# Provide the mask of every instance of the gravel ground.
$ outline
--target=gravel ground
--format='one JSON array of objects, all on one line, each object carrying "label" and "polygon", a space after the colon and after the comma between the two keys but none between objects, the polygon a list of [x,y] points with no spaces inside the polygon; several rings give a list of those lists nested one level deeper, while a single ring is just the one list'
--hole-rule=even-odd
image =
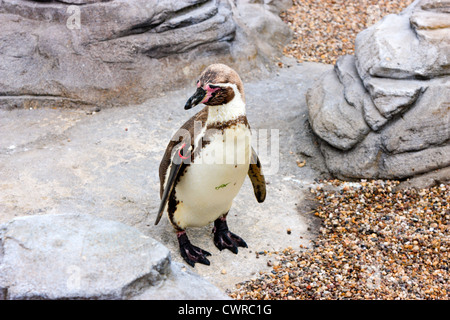
[{"label": "gravel ground", "polygon": [[408,189],[396,190],[397,181],[368,181],[363,180],[359,183],[334,180],[322,182],[317,189],[310,190],[319,204],[314,214],[324,219],[317,239],[312,241],[310,248],[288,248],[281,252],[271,252],[257,253],[271,256],[268,264],[272,265],[272,272],[265,274],[260,274],[258,278],[238,284],[235,291],[227,293],[234,299],[405,299],[449,299],[450,289],[450,185],[442,185],[420,190]]},{"label": "gravel ground", "polygon": [[285,55],[296,58],[298,62],[318,62],[330,64],[334,64],[339,56],[347,54],[354,54],[354,42],[357,34],[387,15],[400,12],[414,1],[412,0],[398,0],[394,1],[384,0],[293,0],[293,7],[281,15],[282,19],[289,24],[294,32],[294,39],[284,50]]},{"label": "gravel ground", "polygon": [[[399,181],[374,181],[348,182],[330,180],[319,183],[317,189],[310,190],[318,206],[312,214],[321,218],[322,224],[318,237],[307,247],[287,248],[281,252],[257,252],[256,255],[269,257],[268,264],[273,270],[268,273],[260,273],[258,277],[238,284],[235,290],[227,292],[230,297],[237,300],[308,299],[437,299],[448,300],[450,295],[450,185],[442,185],[420,190],[411,188],[401,189],[397,188]],[[293,0],[294,6],[282,15],[283,20],[289,24],[294,31],[294,39],[284,50],[285,55],[294,57],[300,62],[308,61],[334,64],[339,56],[346,54],[354,54],[354,40],[358,33],[390,13],[399,13],[414,0],[389,1],[361,0]]]}]

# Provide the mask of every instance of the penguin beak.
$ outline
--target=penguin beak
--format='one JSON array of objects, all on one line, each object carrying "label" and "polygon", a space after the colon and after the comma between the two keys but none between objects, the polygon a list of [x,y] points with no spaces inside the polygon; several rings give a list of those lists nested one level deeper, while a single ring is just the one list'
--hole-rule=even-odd
[{"label": "penguin beak", "polygon": [[199,87],[196,91],[187,101],[184,108],[186,110],[190,109],[195,106],[199,104],[204,98],[206,94],[206,92],[203,88]]}]

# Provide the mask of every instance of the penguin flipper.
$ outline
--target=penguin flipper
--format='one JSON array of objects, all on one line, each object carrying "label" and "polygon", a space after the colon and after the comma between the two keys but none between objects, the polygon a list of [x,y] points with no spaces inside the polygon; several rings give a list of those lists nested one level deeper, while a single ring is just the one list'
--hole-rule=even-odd
[{"label": "penguin flipper", "polygon": [[157,217],[155,221],[155,226],[159,223],[169,198],[169,196],[173,190],[178,176],[181,170],[181,168],[185,166],[178,154],[176,151],[171,162],[171,166],[170,171],[167,178],[167,182],[163,191],[160,204],[158,211]]},{"label": "penguin flipper", "polygon": [[[177,152],[174,153],[174,150],[178,150],[179,146],[183,150],[183,145],[190,146],[190,150],[191,152],[194,144],[196,122],[202,123],[202,128],[205,124],[208,116],[208,106],[205,106],[203,109],[192,117],[186,122],[180,128],[171,139],[166,149],[159,168],[160,188],[160,192],[161,202],[157,217],[155,224],[158,224],[173,189],[179,173],[184,171],[184,168],[188,165],[181,162],[181,158]],[[188,157],[187,154],[184,158]],[[167,173],[169,176],[166,177]]]},{"label": "penguin flipper", "polygon": [[255,196],[258,202],[261,203],[265,201],[266,195],[266,187],[265,178],[262,172],[261,164],[257,154],[252,147],[252,154],[248,174],[253,186]]}]

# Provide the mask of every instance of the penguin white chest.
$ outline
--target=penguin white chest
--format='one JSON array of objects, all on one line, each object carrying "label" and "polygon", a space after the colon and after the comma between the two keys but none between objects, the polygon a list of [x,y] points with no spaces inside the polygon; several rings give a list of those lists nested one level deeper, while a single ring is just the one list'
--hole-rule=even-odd
[{"label": "penguin white chest", "polygon": [[174,216],[176,222],[181,228],[205,226],[230,210],[233,200],[239,191],[248,172],[251,153],[251,138],[250,131],[246,125],[240,123],[230,128],[214,131],[209,135],[208,140],[195,159],[186,170],[176,186],[177,209]]}]

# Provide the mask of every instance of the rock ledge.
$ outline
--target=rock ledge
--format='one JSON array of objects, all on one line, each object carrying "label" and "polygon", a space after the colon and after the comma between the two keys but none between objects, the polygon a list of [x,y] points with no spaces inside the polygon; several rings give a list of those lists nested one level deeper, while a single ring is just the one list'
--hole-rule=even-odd
[{"label": "rock ledge", "polygon": [[[22,299],[227,299],[226,295],[198,275],[186,270],[180,264],[171,262],[169,250],[157,241],[124,224],[87,215],[77,214],[50,214],[16,218],[0,227],[0,299]],[[174,291],[174,282],[180,290]]]}]

